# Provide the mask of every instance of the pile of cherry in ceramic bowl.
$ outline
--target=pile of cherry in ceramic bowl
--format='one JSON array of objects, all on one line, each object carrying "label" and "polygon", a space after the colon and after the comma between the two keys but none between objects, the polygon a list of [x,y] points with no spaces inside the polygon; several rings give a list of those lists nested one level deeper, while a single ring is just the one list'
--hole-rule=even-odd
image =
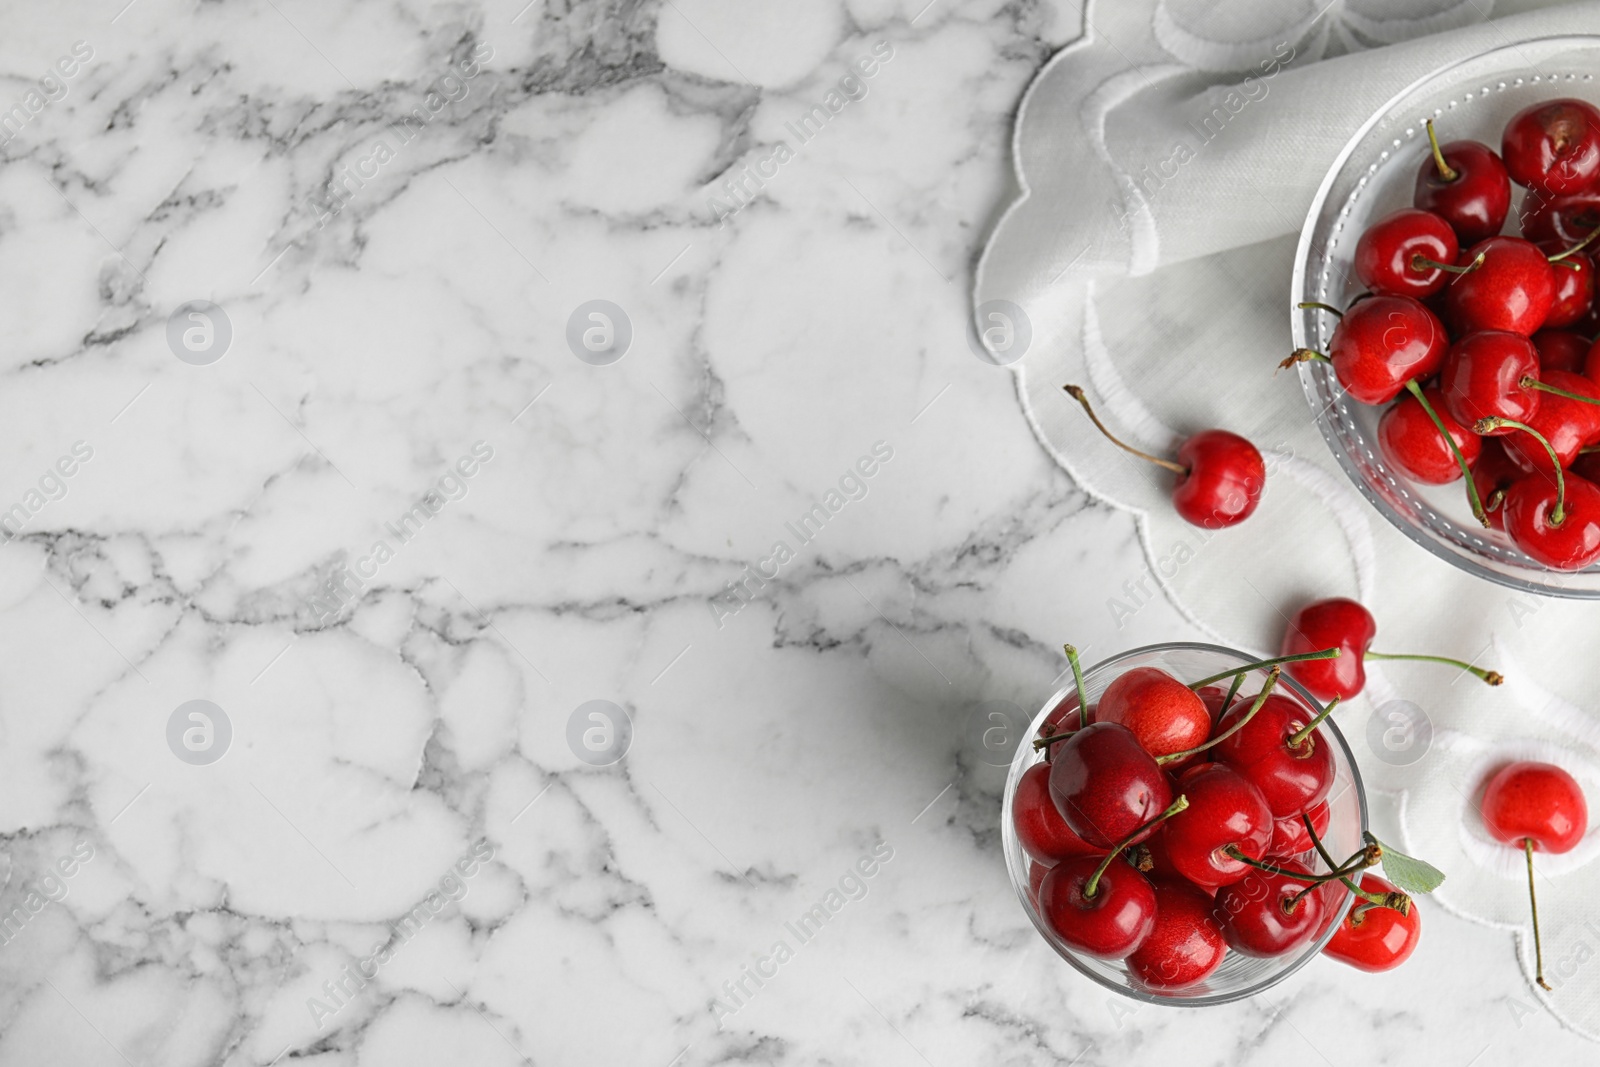
[{"label": "pile of cherry in ceramic bowl", "polygon": [[[1506,124],[1499,151],[1473,140],[1438,141],[1431,120],[1427,126],[1433,151],[1418,170],[1412,206],[1375,220],[1359,238],[1352,267],[1364,292],[1346,309],[1313,304],[1338,319],[1325,353],[1300,348],[1286,362],[1326,360],[1349,397],[1367,404],[1388,405],[1379,422],[1378,441],[1386,459],[1415,481],[1435,486],[1461,480],[1471,513],[1483,526],[1503,529],[1522,553],[1553,570],[1579,570],[1600,560],[1600,347],[1594,343],[1600,324],[1591,251],[1600,251],[1600,183],[1600,109],[1579,99],[1554,99],[1524,108]],[[1516,185],[1523,188],[1514,222],[1521,235],[1504,234]]]}]

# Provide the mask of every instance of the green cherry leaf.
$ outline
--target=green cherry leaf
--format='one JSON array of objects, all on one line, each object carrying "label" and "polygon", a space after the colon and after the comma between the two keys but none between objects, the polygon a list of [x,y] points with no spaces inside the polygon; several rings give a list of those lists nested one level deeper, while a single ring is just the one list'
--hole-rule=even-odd
[{"label": "green cherry leaf", "polygon": [[1408,855],[1368,835],[1371,841],[1378,843],[1383,850],[1382,865],[1386,877],[1399,889],[1408,893],[1430,893],[1439,887],[1445,879],[1445,874],[1427,862]]}]

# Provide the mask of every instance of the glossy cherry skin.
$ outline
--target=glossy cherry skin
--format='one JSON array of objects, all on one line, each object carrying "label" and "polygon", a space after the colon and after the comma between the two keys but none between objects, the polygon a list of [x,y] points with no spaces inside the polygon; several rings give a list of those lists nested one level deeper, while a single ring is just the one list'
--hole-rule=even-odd
[{"label": "glossy cherry skin", "polygon": [[1038,909],[1039,891],[1044,878],[1050,868],[1035,862],[1030,862],[1028,896],[1034,907]]},{"label": "glossy cherry skin", "polygon": [[[1556,285],[1554,298],[1540,329],[1562,329],[1581,322],[1593,307],[1595,292],[1594,263],[1584,252],[1577,252],[1551,264]],[[1546,253],[1555,253],[1563,250],[1552,242],[1538,246]]]},{"label": "glossy cherry skin", "polygon": [[1149,880],[1122,860],[1114,860],[1100,877],[1093,898],[1084,896],[1087,884],[1102,860],[1089,857],[1064,861],[1049,870],[1040,886],[1038,896],[1040,914],[1061,939],[1078,951],[1106,960],[1122,959],[1137,949],[1155,928],[1156,894]]},{"label": "glossy cherry skin", "polygon": [[[1296,858],[1313,849],[1314,845],[1301,814],[1275,820],[1272,838],[1266,855],[1270,859]],[[1309,809],[1308,813],[1319,840],[1325,836],[1331,821],[1331,808],[1326,800]]]},{"label": "glossy cherry skin", "polygon": [[1488,146],[1476,141],[1458,140],[1440,145],[1445,162],[1456,174],[1453,179],[1445,180],[1431,153],[1423,162],[1416,177],[1413,203],[1416,208],[1433,212],[1449,222],[1461,243],[1470,244],[1498,234],[1502,228],[1510,208],[1511,184],[1506,168],[1498,155]]},{"label": "glossy cherry skin", "polygon": [[1584,372],[1584,368],[1591,344],[1583,335],[1567,330],[1551,330],[1545,329],[1534,335],[1532,339],[1538,354],[1541,371],[1562,370],[1580,374]]},{"label": "glossy cherry skin", "polygon": [[1600,489],[1590,482],[1569,472],[1565,478],[1565,514],[1560,526],[1552,526],[1550,517],[1557,501],[1557,489],[1553,477],[1542,474],[1530,474],[1515,482],[1507,492],[1504,505],[1504,529],[1518,547],[1531,558],[1553,569],[1565,571],[1580,570],[1600,560]]},{"label": "glossy cherry skin", "polygon": [[1502,236],[1485,240],[1460,253],[1456,264],[1462,267],[1480,263],[1466,273],[1455,275],[1444,291],[1446,319],[1458,335],[1477,330],[1504,330],[1530,336],[1542,327],[1555,300],[1558,285],[1553,266],[1538,247],[1520,237]]},{"label": "glossy cherry skin", "polygon": [[[1329,795],[1335,776],[1334,756],[1320,728],[1293,749],[1288,740],[1315,717],[1297,701],[1274,691],[1247,725],[1209,750],[1216,762],[1231,766],[1259,789],[1274,818],[1288,817],[1312,807]],[[1254,700],[1241,700],[1218,724],[1219,734],[1248,712]]]},{"label": "glossy cherry skin", "polygon": [[1502,137],[1501,156],[1511,179],[1542,194],[1562,195],[1578,192],[1592,186],[1600,175],[1600,112],[1584,101],[1572,99],[1556,99],[1532,105],[1519,112],[1508,122]]},{"label": "glossy cherry skin", "polygon": [[[1519,384],[1525,377],[1539,378],[1538,353],[1528,338],[1516,333],[1496,330],[1471,333],[1459,340],[1448,352],[1440,374],[1439,387],[1449,414],[1461,425],[1471,427],[1480,419],[1497,416],[1525,423],[1537,412],[1543,394]],[[1490,432],[1489,437],[1518,432],[1508,426]]]},{"label": "glossy cherry skin", "polygon": [[1103,850],[1118,844],[1164,811],[1172,802],[1169,781],[1153,757],[1142,747],[1133,732],[1121,724],[1101,722],[1079,729],[1066,741],[1057,744],[1050,765],[1049,790],[1056,807],[1070,829],[1088,844]]},{"label": "glossy cherry skin", "polygon": [[[1362,971],[1377,973],[1393,969],[1410,957],[1420,940],[1421,927],[1419,906],[1414,899],[1406,915],[1387,907],[1370,907],[1356,914],[1364,902],[1359,900],[1346,913],[1337,930],[1324,946],[1323,954]],[[1367,871],[1362,876],[1360,884],[1365,891],[1381,894],[1397,891],[1395,885]]]},{"label": "glossy cherry skin", "polygon": [[[1462,478],[1461,468],[1446,440],[1415,396],[1407,394],[1385,411],[1379,422],[1378,435],[1380,448],[1386,459],[1415,481],[1436,485],[1447,484]],[[1482,449],[1482,439],[1451,416],[1438,389],[1430,386],[1423,393],[1471,469]]]},{"label": "glossy cherry skin", "polygon": [[1301,608],[1289,619],[1280,647],[1280,655],[1295,655],[1337,647],[1341,655],[1332,659],[1303,661],[1285,664],[1283,670],[1323,702],[1336,697],[1349,699],[1361,692],[1365,683],[1364,657],[1376,635],[1376,622],[1370,611],[1356,601],[1346,598],[1331,598],[1310,603]]},{"label": "glossy cherry skin", "polygon": [[1378,294],[1410,296],[1421,299],[1440,291],[1452,275],[1436,267],[1416,267],[1413,260],[1419,256],[1437,263],[1454,264],[1461,248],[1456,233],[1444,218],[1431,212],[1415,209],[1401,209],[1377,221],[1362,234],[1354,251],[1353,266],[1358,278],[1367,288]]},{"label": "glossy cherry skin", "polygon": [[1600,225],[1600,189],[1590,188],[1577,193],[1560,196],[1542,196],[1531,191],[1524,197],[1519,214],[1519,226],[1524,237],[1534,242],[1557,241],[1564,248],[1575,246]]},{"label": "glossy cherry skin", "polygon": [[1188,473],[1178,478],[1172,493],[1173,503],[1180,517],[1193,524],[1208,529],[1220,529],[1241,523],[1255,511],[1265,486],[1266,474],[1264,461],[1259,451],[1245,438],[1227,431],[1213,429],[1200,432],[1186,439],[1177,450],[1176,460]]},{"label": "glossy cherry skin", "polygon": [[1273,817],[1258,789],[1236,771],[1222,764],[1210,763],[1185,770],[1174,788],[1188,799],[1188,808],[1170,818],[1162,835],[1165,854],[1172,867],[1187,880],[1202,887],[1219,887],[1242,879],[1252,868],[1222,851],[1231,845],[1253,860],[1262,858],[1271,839]]},{"label": "glossy cherry skin", "polygon": [[[1129,670],[1117,677],[1100,696],[1094,712],[1094,721],[1119,723],[1132,731],[1147,752],[1158,757],[1194,748],[1204,743],[1210,734],[1212,717],[1201,698],[1183,682],[1156,667],[1142,667]],[[1181,761],[1164,765],[1170,773]]]},{"label": "glossy cherry skin", "polygon": [[[1214,903],[1214,914],[1221,925],[1228,945],[1241,954],[1256,957],[1275,957],[1294,951],[1313,939],[1321,928],[1326,906],[1323,894],[1319,892],[1308,893],[1291,911],[1284,910],[1288,902],[1308,883],[1253,869],[1245,879],[1220,889]],[[1310,874],[1304,865],[1293,859],[1277,864],[1285,869]]]},{"label": "glossy cherry skin", "polygon": [[1552,764],[1530,761],[1520,761],[1509,764],[1495,772],[1485,785],[1481,806],[1485,826],[1497,841],[1522,847],[1524,840],[1532,840],[1536,850],[1556,854],[1568,852],[1581,841],[1587,830],[1587,803],[1581,787],[1570,773]]},{"label": "glossy cherry skin", "polygon": [[1197,984],[1216,970],[1226,955],[1227,947],[1221,928],[1214,917],[1212,896],[1182,881],[1159,880],[1153,883],[1156,900],[1156,917],[1153,929],[1141,946],[1126,958],[1127,966],[1139,982],[1148,989],[1162,991],[1186,988]]},{"label": "glossy cherry skin", "polygon": [[[1527,424],[1547,439],[1563,467],[1571,466],[1581,448],[1600,437],[1600,406],[1545,392],[1541,399],[1540,406]],[[1501,442],[1508,456],[1524,471],[1553,471],[1549,454],[1536,438],[1524,432],[1515,432],[1502,438]],[[1544,383],[1600,401],[1600,388],[1583,376],[1561,371],[1552,371],[1541,374]]]},{"label": "glossy cherry skin", "polygon": [[1013,826],[1023,849],[1036,862],[1047,867],[1069,858],[1104,855],[1105,850],[1096,848],[1083,841],[1064,821],[1057,810],[1049,792],[1050,764],[1041,762],[1029,767],[1020,778],[1012,802]]},{"label": "glossy cherry skin", "polygon": [[[1471,468],[1476,489],[1492,528],[1504,530],[1504,495],[1514,483],[1524,477],[1526,472],[1506,454],[1502,444],[1505,438],[1490,438],[1484,440],[1479,459]],[[1500,497],[1497,503],[1496,494]]]},{"label": "glossy cherry skin", "polygon": [[1431,376],[1441,367],[1450,340],[1443,324],[1433,312],[1413,297],[1378,295],[1355,303],[1344,316],[1330,339],[1328,355],[1341,386],[1355,399],[1367,404],[1383,404],[1393,399],[1410,379]]}]

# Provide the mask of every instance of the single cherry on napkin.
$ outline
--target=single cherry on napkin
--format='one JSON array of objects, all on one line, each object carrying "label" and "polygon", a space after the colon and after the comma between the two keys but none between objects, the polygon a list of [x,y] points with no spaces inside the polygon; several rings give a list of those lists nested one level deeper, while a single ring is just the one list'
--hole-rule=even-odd
[{"label": "single cherry on napkin", "polygon": [[1575,193],[1592,186],[1600,176],[1600,112],[1585,101],[1573,99],[1557,99],[1534,104],[1517,113],[1507,124],[1502,136],[1501,156],[1511,179],[1541,194],[1561,195]]},{"label": "single cherry on napkin", "polygon": [[1440,146],[1432,120],[1425,122],[1432,153],[1419,167],[1414,190],[1414,207],[1441,215],[1455,231],[1461,243],[1471,244],[1499,233],[1510,209],[1511,185],[1505,165],[1489,146],[1470,140],[1453,141]]},{"label": "single cherry on napkin", "polygon": [[1485,785],[1481,807],[1485,827],[1497,841],[1522,847],[1526,857],[1536,956],[1536,981],[1548,991],[1551,987],[1544,981],[1532,855],[1535,849],[1556,854],[1568,852],[1578,844],[1587,830],[1587,803],[1581,788],[1571,774],[1554,765],[1532,761],[1518,761],[1499,769]]},{"label": "single cherry on napkin", "polygon": [[1164,879],[1153,881],[1156,902],[1155,923],[1148,937],[1127,959],[1128,968],[1146,988],[1159,991],[1180,989],[1195,985],[1215,971],[1226,955],[1227,947],[1222,931],[1212,912],[1213,900],[1207,893],[1184,882]]},{"label": "single cherry on napkin", "polygon": [[1255,511],[1265,487],[1266,476],[1265,463],[1258,449],[1243,437],[1220,429],[1203,430],[1185,439],[1177,449],[1176,462],[1160,458],[1123,443],[1108,430],[1094,412],[1082,388],[1071,384],[1062,388],[1078,401],[1100,432],[1121,449],[1178,475],[1171,494],[1177,513],[1189,523],[1208,529],[1226,528],[1242,522]]},{"label": "single cherry on napkin", "polygon": [[1460,254],[1456,265],[1461,272],[1444,291],[1446,318],[1458,335],[1477,330],[1503,330],[1530,336],[1542,327],[1553,305],[1557,291],[1556,268],[1543,250],[1520,237],[1501,236],[1485,239]]},{"label": "single cherry on napkin", "polygon": [[1351,699],[1362,691],[1366,680],[1364,666],[1366,660],[1415,660],[1445,664],[1470,673],[1490,685],[1500,685],[1504,679],[1499,673],[1449,658],[1431,655],[1374,653],[1369,650],[1377,631],[1376,619],[1361,603],[1347,598],[1331,598],[1313,602],[1301,608],[1288,621],[1281,644],[1281,654],[1287,656],[1332,647],[1340,649],[1340,656],[1330,659],[1293,661],[1285,664],[1285,670],[1319,700]]},{"label": "single cherry on napkin", "polygon": [[1353,267],[1359,280],[1374,293],[1409,296],[1421,299],[1438,292],[1458,269],[1455,265],[1460,246],[1456,233],[1444,218],[1427,210],[1401,209],[1375,222],[1358,239],[1353,258]]},{"label": "single cherry on napkin", "polygon": [[[1358,899],[1341,921],[1338,929],[1323,948],[1323,954],[1362,971],[1373,973],[1388,971],[1398,966],[1411,956],[1420,940],[1421,924],[1417,905],[1411,901],[1404,910]],[[1393,883],[1367,872],[1362,878],[1361,888],[1374,893],[1385,894],[1399,892]]]},{"label": "single cherry on napkin", "polygon": [[1082,728],[1055,747],[1050,764],[1049,791],[1057,809],[1068,826],[1083,840],[1098,849],[1108,849],[1146,824],[1170,804],[1172,795],[1167,777],[1153,756],[1146,752],[1132,731],[1118,723],[1100,722]]}]

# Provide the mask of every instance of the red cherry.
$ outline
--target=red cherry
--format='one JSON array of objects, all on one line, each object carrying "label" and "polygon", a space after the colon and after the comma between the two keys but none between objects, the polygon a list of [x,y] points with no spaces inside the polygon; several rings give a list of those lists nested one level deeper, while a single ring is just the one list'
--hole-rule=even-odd
[{"label": "red cherry", "polygon": [[1204,887],[1222,886],[1243,878],[1252,868],[1223,850],[1233,848],[1253,859],[1261,859],[1272,837],[1272,815],[1258,789],[1234,770],[1221,764],[1210,763],[1187,770],[1178,780],[1178,790],[1189,800],[1188,808],[1172,818],[1163,833],[1163,847],[1169,864],[1192,883]]},{"label": "red cherry", "polygon": [[[1254,716],[1239,731],[1217,743],[1211,751],[1214,759],[1235,769],[1259,789],[1275,819],[1301,813],[1325,798],[1331,789],[1335,774],[1333,754],[1319,727],[1295,747],[1289,740],[1316,717],[1295,699],[1273,692]],[[1247,714],[1254,701],[1241,700],[1218,724],[1219,734]]]},{"label": "red cherry", "polygon": [[1359,301],[1343,316],[1330,339],[1328,356],[1339,382],[1353,398],[1367,404],[1383,404],[1393,399],[1410,379],[1430,376],[1440,368],[1450,341],[1444,326],[1429,308],[1410,296],[1378,296]]},{"label": "red cherry", "polygon": [[[1579,375],[1561,371],[1552,371],[1541,375],[1543,383],[1594,399],[1598,403],[1588,403],[1545,391],[1541,399],[1539,408],[1526,423],[1549,441],[1563,467],[1570,466],[1582,448],[1600,436],[1600,386]],[[1536,438],[1526,433],[1513,433],[1501,439],[1508,456],[1523,470],[1552,472],[1549,454]]]},{"label": "red cherry", "polygon": [[[1040,728],[1040,735],[1067,733],[1077,730],[1080,722],[1078,698],[1075,692],[1069,692],[1047,715]],[[1091,719],[1096,709],[1091,705],[1090,713]]]},{"label": "red cherry", "polygon": [[1524,196],[1519,214],[1519,226],[1524,237],[1534,242],[1557,241],[1564,247],[1571,247],[1579,243],[1600,225],[1600,189],[1589,188],[1576,193],[1559,196],[1546,196],[1530,191]]},{"label": "red cherry", "polygon": [[1333,598],[1309,603],[1289,618],[1280,647],[1280,655],[1297,655],[1329,648],[1339,648],[1340,656],[1330,659],[1296,661],[1284,664],[1285,671],[1320,700],[1348,699],[1360,693],[1365,683],[1364,658],[1376,634],[1377,624],[1371,613],[1359,602],[1346,598]]},{"label": "red cherry", "polygon": [[1265,486],[1265,465],[1259,451],[1247,439],[1227,431],[1212,429],[1197,433],[1180,443],[1174,463],[1129,446],[1114,436],[1097,417],[1081,387],[1068,384],[1062,389],[1078,401],[1100,432],[1121,449],[1177,474],[1171,495],[1177,513],[1188,522],[1209,529],[1220,529],[1241,523],[1255,511]]},{"label": "red cherry", "polygon": [[[1551,262],[1556,287],[1551,306],[1544,319],[1541,329],[1562,329],[1583,321],[1593,306],[1595,293],[1594,264],[1591,258],[1583,252],[1574,252]],[[1539,246],[1544,252],[1560,254],[1565,248],[1553,241]]]},{"label": "red cherry", "polygon": [[[1406,913],[1358,900],[1345,915],[1338,929],[1322,949],[1325,955],[1363,971],[1377,973],[1393,969],[1410,957],[1420,940],[1420,914],[1414,900]],[[1384,879],[1370,873],[1363,873],[1360,884],[1365,891],[1380,894],[1396,892],[1396,887]]]},{"label": "red cherry", "polygon": [[1587,803],[1581,788],[1571,774],[1559,767],[1545,763],[1521,760],[1499,769],[1486,783],[1480,808],[1488,832],[1502,843],[1519,845],[1525,851],[1536,954],[1536,980],[1545,990],[1551,988],[1543,979],[1542,952],[1537,914],[1533,857],[1534,850],[1563,854],[1575,847],[1587,832]]},{"label": "red cherry", "polygon": [[[1295,950],[1310,941],[1319,932],[1325,909],[1323,893],[1309,892],[1289,911],[1288,904],[1309,883],[1266,871],[1252,870],[1249,877],[1220,889],[1215,900],[1213,913],[1221,924],[1228,945],[1241,954],[1256,957],[1279,956]],[[1287,870],[1310,875],[1310,870],[1296,860],[1287,860],[1277,865]]]},{"label": "red cherry", "polygon": [[1502,443],[1505,438],[1485,438],[1483,442],[1479,460],[1472,468],[1472,474],[1476,489],[1492,528],[1504,530],[1504,509],[1503,502],[1505,494],[1515,482],[1523,477],[1525,473],[1506,453]]},{"label": "red cherry", "polygon": [[1520,237],[1500,236],[1482,241],[1460,254],[1456,264],[1463,269],[1445,290],[1446,317],[1458,335],[1477,330],[1505,330],[1530,336],[1543,325],[1556,297],[1557,281],[1552,264],[1538,247]]},{"label": "red cherry", "polygon": [[[1158,757],[1192,749],[1204,743],[1211,732],[1212,717],[1201,698],[1184,683],[1158,668],[1143,667],[1130,670],[1116,678],[1101,695],[1093,715],[1094,721],[1119,723],[1132,731],[1147,752]],[[1179,765],[1179,760],[1165,766],[1169,772]]]},{"label": "red cherry", "polygon": [[1556,854],[1569,852],[1581,841],[1587,830],[1587,803],[1581,788],[1574,777],[1562,768],[1547,763],[1520,761],[1506,765],[1493,774],[1485,786],[1481,805],[1485,826],[1496,840],[1522,847],[1524,840],[1532,840],[1536,850]]},{"label": "red cherry", "polygon": [[1221,928],[1212,913],[1213,901],[1209,895],[1195,887],[1179,881],[1156,881],[1153,886],[1156,899],[1155,925],[1143,943],[1127,957],[1127,965],[1139,982],[1147,988],[1160,991],[1180,989],[1195,985],[1215,971],[1225,957],[1227,948]]},{"label": "red cherry", "polygon": [[1438,147],[1430,119],[1427,125],[1430,141],[1435,144],[1435,154],[1424,161],[1417,174],[1414,192],[1414,207],[1438,214],[1450,224],[1461,242],[1469,244],[1499,234],[1510,208],[1511,184],[1505,167],[1499,156],[1488,146],[1476,141],[1458,139]]},{"label": "red cherry", "polygon": [[1586,359],[1591,346],[1590,342],[1580,334],[1566,330],[1555,330],[1545,329],[1534,335],[1532,339],[1537,350],[1541,371],[1560,370],[1583,374]]},{"label": "red cherry", "polygon": [[1156,894],[1147,878],[1121,860],[1114,860],[1099,877],[1092,897],[1086,894],[1087,885],[1103,861],[1088,857],[1063,861],[1046,874],[1039,888],[1039,911],[1060,938],[1078,951],[1107,960],[1122,959],[1137,949],[1155,928]]},{"label": "red cherry", "polygon": [[1582,373],[1593,382],[1600,384],[1600,338],[1591,347],[1585,357]]},{"label": "red cherry", "polygon": [[1459,251],[1458,237],[1447,221],[1433,212],[1414,209],[1401,209],[1377,221],[1364,232],[1357,243],[1353,259],[1354,270],[1361,282],[1375,293],[1410,296],[1421,299],[1442,289],[1449,277],[1440,267],[1423,265],[1418,260],[1427,260],[1440,264],[1454,264]]},{"label": "red cherry", "polygon": [[1223,703],[1227,696],[1226,692],[1219,686],[1205,686],[1200,689],[1197,694],[1207,709],[1213,724],[1221,716]]},{"label": "red cherry", "polygon": [[1105,850],[1091,846],[1074,833],[1059,814],[1049,792],[1050,765],[1042,762],[1029,767],[1020,778],[1012,802],[1013,825],[1020,844],[1032,859],[1045,866],[1052,866],[1065,859],[1086,856],[1101,856]]},{"label": "red cherry", "polygon": [[[1538,378],[1538,353],[1527,337],[1507,331],[1489,330],[1470,334],[1458,341],[1449,351],[1441,371],[1439,385],[1448,412],[1458,423],[1470,427],[1482,418],[1499,417],[1525,422],[1535,414],[1541,401],[1541,393],[1520,384],[1525,377]],[[1496,436],[1514,432],[1509,428],[1500,428],[1489,435]]]},{"label": "red cherry", "polygon": [[1572,474],[1594,483],[1600,486],[1600,452],[1592,452],[1590,453],[1580,453],[1569,469]]},{"label": "red cherry", "polygon": [[1037,911],[1039,898],[1039,890],[1043,880],[1050,868],[1035,862],[1030,862],[1029,871],[1029,880],[1028,897]]},{"label": "red cherry", "polygon": [[[1315,845],[1301,815],[1296,815],[1274,821],[1273,835],[1266,856],[1277,859],[1296,858],[1311,850]],[[1328,801],[1322,801],[1308,810],[1305,815],[1309,816],[1318,839],[1325,836],[1331,821],[1331,809]]]},{"label": "red cherry", "polygon": [[1162,813],[1172,801],[1168,780],[1154,758],[1141,745],[1132,731],[1118,723],[1092,723],[1057,745],[1050,765],[1049,792],[1065,822],[1083,841],[1102,850],[1110,848]]},{"label": "red cherry", "polygon": [[[1446,440],[1415,396],[1407,394],[1385,411],[1379,422],[1378,435],[1380,448],[1386,459],[1415,481],[1427,484],[1447,484],[1462,478],[1461,467]],[[1446,428],[1470,468],[1476,462],[1482,448],[1482,439],[1470,429],[1456,421],[1445,408],[1442,394],[1435,386],[1424,390],[1426,398]]]},{"label": "red cherry", "polygon": [[1503,134],[1501,153],[1506,169],[1513,180],[1538,192],[1559,195],[1579,192],[1594,184],[1600,176],[1600,112],[1582,100],[1558,99],[1535,104],[1517,113],[1508,123]]},{"label": "red cherry", "polygon": [[1529,474],[1513,484],[1506,493],[1504,506],[1504,528],[1513,541],[1525,554],[1551,568],[1564,571],[1581,570],[1600,559],[1600,488],[1582,478],[1569,474],[1565,476],[1564,514],[1559,524],[1552,521],[1559,489],[1551,476],[1542,474]]},{"label": "red cherry", "polygon": [[1188,522],[1207,529],[1220,529],[1241,523],[1255,511],[1265,486],[1266,472],[1262,455],[1248,440],[1231,432],[1213,429],[1199,432],[1185,440],[1177,450],[1177,462],[1188,472],[1179,478],[1173,489],[1173,501],[1178,514]]}]

